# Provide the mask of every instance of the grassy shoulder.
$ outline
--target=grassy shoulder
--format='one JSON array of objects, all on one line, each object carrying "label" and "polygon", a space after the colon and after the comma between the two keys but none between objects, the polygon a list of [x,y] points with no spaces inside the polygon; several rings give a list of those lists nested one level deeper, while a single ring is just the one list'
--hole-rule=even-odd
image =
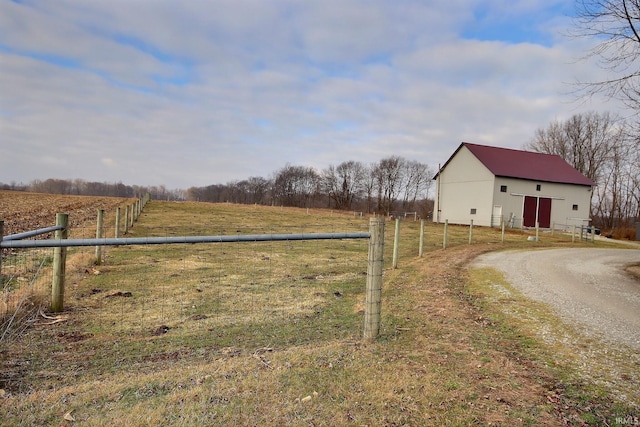
[{"label": "grassy shoulder", "polygon": [[621,420],[634,419],[640,407],[640,377],[638,373],[639,358],[634,349],[620,345],[615,346],[592,337],[584,336],[577,326],[565,323],[548,305],[530,300],[510,285],[498,271],[490,268],[476,268],[470,270],[467,291],[473,302],[488,318],[490,323],[502,329],[503,334],[521,342],[520,348],[524,350],[523,354],[541,362],[547,367],[553,380],[549,385],[549,401],[564,409],[563,418],[595,425],[615,425]]},{"label": "grassy shoulder", "polygon": [[[123,247],[111,250],[104,266],[75,273],[65,322],[35,325],[10,346],[2,349],[1,425],[236,425],[452,425],[540,425],[613,423],[611,417],[631,415],[631,406],[613,402],[611,390],[578,375],[578,361],[539,337],[532,327],[544,312],[541,307],[491,285],[501,281],[492,271],[467,271],[466,264],[479,253],[500,248],[574,244],[561,235],[531,244],[521,232],[510,233],[502,244],[496,230],[478,228],[474,233],[475,244],[469,245],[467,228],[450,226],[449,248],[442,250],[441,225],[427,225],[424,257],[417,258],[419,223],[402,222],[399,268],[384,271],[382,330],[375,343],[361,341],[367,244],[309,245],[231,245],[223,247],[177,246],[171,249]],[[150,202],[132,235],[193,235],[292,231],[361,231],[368,223],[342,213],[228,205]],[[390,266],[394,227],[387,226],[385,259]]]}]

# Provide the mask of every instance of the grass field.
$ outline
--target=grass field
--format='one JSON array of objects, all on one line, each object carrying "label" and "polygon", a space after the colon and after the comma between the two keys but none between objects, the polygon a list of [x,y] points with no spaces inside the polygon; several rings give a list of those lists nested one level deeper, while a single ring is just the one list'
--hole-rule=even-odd
[{"label": "grass field", "polygon": [[[475,228],[473,245],[469,245],[467,227],[450,226],[449,248],[442,250],[442,225],[426,224],[424,257],[418,258],[419,222],[402,221],[398,269],[391,268],[394,223],[387,222],[381,334],[373,344],[362,341],[367,242],[358,240],[108,248],[103,266],[93,267],[83,252],[69,253],[75,264],[69,273],[65,312],[57,323],[41,321],[0,349],[0,425],[38,425],[139,426],[158,425],[371,425],[615,425],[617,420],[638,416],[640,404],[636,376],[631,372],[612,380],[616,387],[583,374],[581,364],[596,361],[573,358],[573,346],[603,346],[582,341],[579,335],[548,311],[513,292],[506,298],[485,283],[501,281],[494,271],[467,271],[466,264],[479,253],[506,248],[591,245],[563,235],[543,235],[539,242],[528,242],[526,233],[512,231],[501,244],[499,230]],[[271,207],[151,201],[131,232],[131,236],[196,235],[368,231],[368,220],[339,212]],[[573,339],[550,343],[539,336],[541,321],[551,333],[570,334]],[[595,353],[599,363],[619,363],[625,351]]]}]

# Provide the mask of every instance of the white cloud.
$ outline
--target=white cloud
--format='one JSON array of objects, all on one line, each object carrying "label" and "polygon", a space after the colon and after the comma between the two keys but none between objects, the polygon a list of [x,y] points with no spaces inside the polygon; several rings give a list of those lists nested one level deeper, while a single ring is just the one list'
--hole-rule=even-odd
[{"label": "white cloud", "polygon": [[490,2],[446,1],[305,1],[285,0],[274,2],[256,0],[93,2],[62,0],[55,2],[0,3],[0,183],[59,177],[184,188],[268,175],[288,163],[310,165],[319,169],[348,160],[373,162],[394,154],[436,165],[446,159],[462,140],[521,148],[537,128],[584,109],[615,109],[615,104],[572,104],[569,82],[601,75],[602,71],[588,63],[573,61],[584,52],[584,42],[557,37],[553,43],[514,43],[511,39],[487,41],[463,39],[460,35],[481,13],[483,21],[505,20],[505,9],[512,21],[542,13],[538,26],[555,31],[567,22],[562,15],[549,24],[548,15],[563,2]]}]

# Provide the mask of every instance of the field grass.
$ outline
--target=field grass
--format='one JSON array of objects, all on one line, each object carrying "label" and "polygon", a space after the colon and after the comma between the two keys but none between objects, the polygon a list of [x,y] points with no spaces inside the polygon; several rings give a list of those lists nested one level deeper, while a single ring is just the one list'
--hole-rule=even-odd
[{"label": "field grass", "polygon": [[[638,403],[630,373],[613,388],[579,372],[584,360],[572,356],[571,343],[547,338],[569,333],[577,346],[581,336],[539,306],[512,293],[505,296],[487,283],[501,283],[495,272],[467,270],[466,265],[474,256],[490,250],[555,246],[591,246],[595,243],[574,242],[566,234],[542,235],[540,242],[529,242],[525,232],[508,232],[503,244],[498,230],[475,228],[473,245],[468,245],[468,227],[449,226],[448,249],[442,249],[442,225],[427,224],[423,258],[418,257],[419,222],[402,221],[398,269],[391,268],[394,223],[387,222],[381,334],[373,344],[362,341],[367,240],[157,246],[108,248],[103,266],[82,265],[83,253],[75,254],[77,266],[69,274],[65,312],[57,323],[42,321],[0,350],[0,425],[86,425],[90,426],[207,425],[511,425],[614,424],[616,417],[637,416]],[[149,236],[368,231],[368,221],[343,212],[238,205],[150,201],[129,236]],[[545,339],[533,325],[542,320],[552,326]],[[626,401],[615,394],[627,391]]]}]

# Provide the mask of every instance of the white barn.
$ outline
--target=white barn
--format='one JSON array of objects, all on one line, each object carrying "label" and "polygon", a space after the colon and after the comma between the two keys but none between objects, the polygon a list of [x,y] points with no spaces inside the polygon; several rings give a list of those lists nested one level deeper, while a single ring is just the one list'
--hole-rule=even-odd
[{"label": "white barn", "polygon": [[499,227],[503,218],[510,227],[535,227],[537,221],[540,228],[551,228],[553,224],[588,225],[592,187],[596,184],[575,169],[559,156],[547,154],[480,145],[463,142],[436,174],[436,196],[433,218],[434,222],[448,222],[454,224],[469,224],[472,219],[474,225]]}]

